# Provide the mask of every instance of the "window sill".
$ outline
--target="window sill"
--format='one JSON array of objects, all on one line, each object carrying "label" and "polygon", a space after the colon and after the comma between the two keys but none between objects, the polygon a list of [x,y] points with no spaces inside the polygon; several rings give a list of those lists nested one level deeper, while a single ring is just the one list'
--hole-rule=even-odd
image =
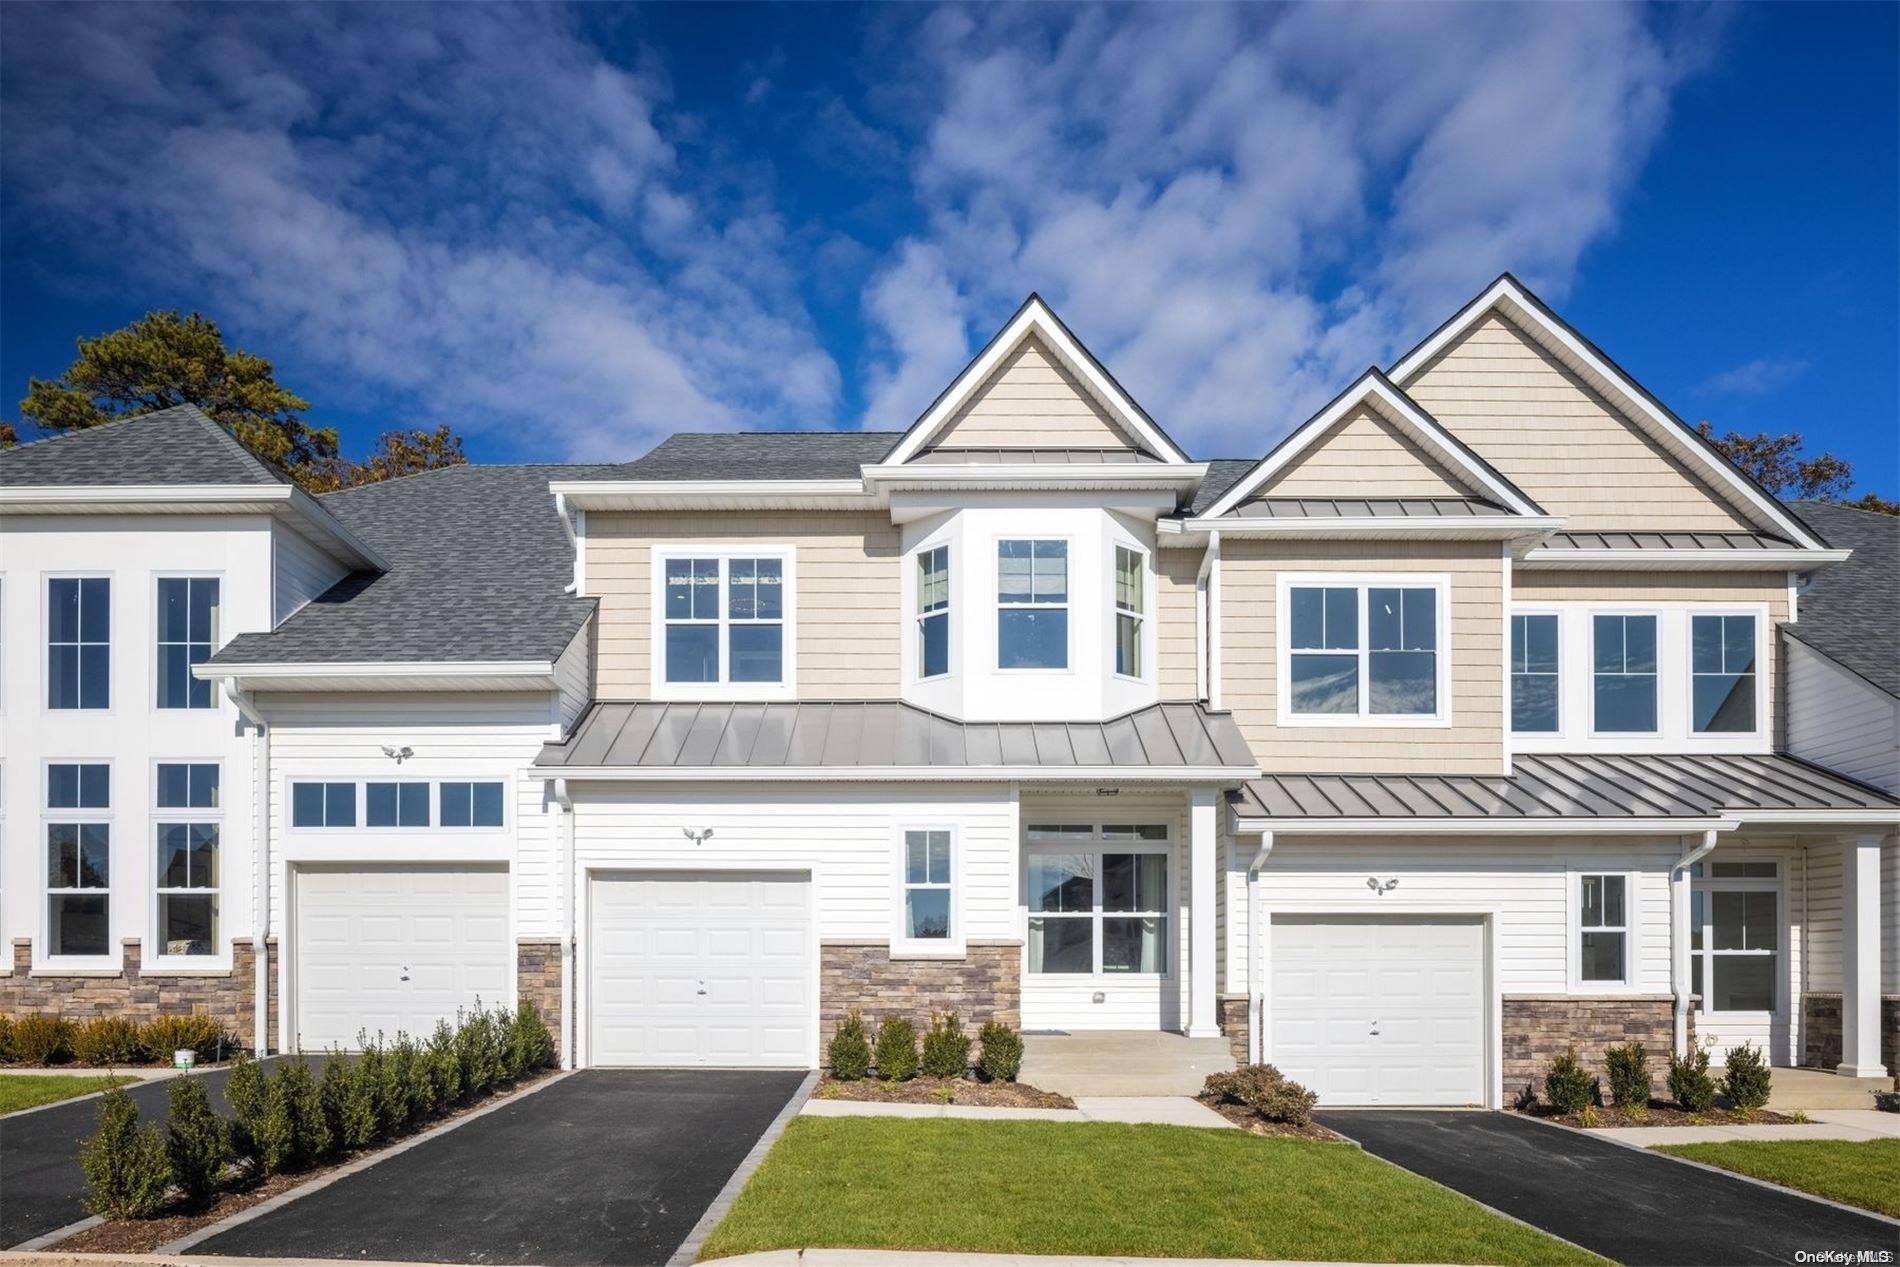
[{"label": "window sill", "polygon": [[73,966],[50,964],[32,967],[27,975],[34,979],[55,979],[62,978],[85,979],[110,979],[124,976],[123,967],[91,966]]},{"label": "window sill", "polygon": [[796,682],[752,684],[688,683],[676,684],[656,682],[651,686],[651,698],[656,702],[720,703],[731,702],[777,702],[794,700],[797,695]]},{"label": "window sill", "polygon": [[233,970],[231,961],[208,956],[205,962],[189,963],[176,960],[158,961],[149,966],[142,966],[140,976],[158,978],[212,978],[229,976]]},{"label": "window sill", "polygon": [[1284,714],[1277,719],[1280,726],[1288,728],[1388,729],[1448,728],[1453,724],[1450,715],[1429,717],[1404,715],[1382,716],[1323,716]]}]

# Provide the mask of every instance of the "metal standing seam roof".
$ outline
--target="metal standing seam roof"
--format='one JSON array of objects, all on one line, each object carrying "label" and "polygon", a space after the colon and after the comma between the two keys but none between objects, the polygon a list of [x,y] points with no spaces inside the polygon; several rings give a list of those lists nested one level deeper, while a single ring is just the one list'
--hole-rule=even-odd
[{"label": "metal standing seam roof", "polygon": [[1458,518],[1510,516],[1512,512],[1482,499],[1457,497],[1325,498],[1303,497],[1268,497],[1245,501],[1226,517],[1243,518],[1309,519],[1336,518]]},{"label": "metal standing seam roof", "polygon": [[941,447],[924,450],[911,460],[912,464],[1023,465],[1161,465],[1162,460],[1141,450],[1121,448],[967,448]]},{"label": "metal standing seam roof", "polygon": [[1787,811],[1900,808],[1900,801],[1867,785],[1783,754],[1717,755],[1516,755],[1510,776],[1365,774],[1271,774],[1246,782],[1232,800],[1242,818],[1301,819],[1497,819],[1714,817],[1725,811]]},{"label": "metal standing seam roof", "polygon": [[768,777],[771,769],[920,769],[1045,768],[1057,774],[1064,769],[1115,767],[1133,772],[1202,769],[1254,770],[1256,761],[1231,716],[1186,703],[1154,705],[1101,723],[1053,722],[960,722],[899,701],[849,702],[696,703],[596,701],[565,740],[544,745],[535,765],[579,769],[621,768],[646,770],[753,769]]},{"label": "metal standing seam roof", "polygon": [[1689,550],[1782,550],[1795,548],[1791,542],[1769,534],[1749,532],[1707,531],[1600,531],[1596,532],[1558,532],[1551,534],[1544,544],[1547,549]]}]

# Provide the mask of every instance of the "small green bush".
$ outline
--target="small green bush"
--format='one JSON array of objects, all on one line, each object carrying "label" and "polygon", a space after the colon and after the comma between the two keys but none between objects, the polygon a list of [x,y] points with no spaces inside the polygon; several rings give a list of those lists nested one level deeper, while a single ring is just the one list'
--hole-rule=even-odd
[{"label": "small green bush", "polygon": [[255,1150],[254,1161],[260,1173],[267,1176],[293,1169],[295,1165],[297,1141],[296,1109],[285,1093],[288,1089],[282,1081],[274,1077],[266,1079],[262,1112],[251,1129]]},{"label": "small green bush", "polygon": [[213,1109],[201,1080],[194,1076],[173,1078],[169,1092],[169,1109],[166,1126],[166,1144],[172,1177],[187,1199],[195,1205],[204,1203],[216,1189],[231,1157],[227,1127]]},{"label": "small green bush", "polygon": [[501,1081],[504,1074],[504,1040],[492,1014],[478,1006],[472,1013],[461,1016],[455,1034],[455,1044],[463,1093],[471,1097],[484,1093]]},{"label": "small green bush", "polygon": [[380,1035],[373,1041],[359,1034],[359,1052],[354,1062],[358,1083],[357,1094],[360,1113],[366,1115],[369,1132],[365,1144],[387,1133],[393,1128],[392,1107],[388,1101],[389,1088],[385,1079],[386,1056]]},{"label": "small green bush", "polygon": [[1697,1048],[1685,1056],[1670,1056],[1667,1084],[1671,1099],[1689,1113],[1704,1113],[1714,1106],[1716,1093],[1716,1085],[1710,1073],[1710,1055],[1706,1049]]},{"label": "small green bush", "polygon": [[1653,1088],[1646,1050],[1640,1041],[1632,1041],[1625,1044],[1609,1047],[1605,1053],[1606,1068],[1613,1104],[1635,1119],[1645,1116]]},{"label": "small green bush", "polygon": [[320,1087],[308,1064],[299,1056],[280,1066],[274,1079],[290,1117],[291,1131],[290,1168],[301,1169],[316,1165],[332,1152],[333,1140],[323,1108]]},{"label": "small green bush", "polygon": [[842,1081],[853,1081],[865,1078],[870,1071],[872,1056],[863,1020],[857,1011],[853,1009],[841,1023],[828,1044],[827,1059],[833,1076]]},{"label": "small green bush", "polygon": [[12,1018],[0,1014],[0,1063],[10,1063],[15,1059],[12,1040]]},{"label": "small green bush", "polygon": [[139,1026],[130,1021],[116,1017],[98,1017],[79,1024],[74,1028],[71,1041],[72,1054],[79,1063],[97,1067],[142,1063],[147,1057],[140,1040]]},{"label": "small green bush", "polygon": [[1900,1113],[1900,1090],[1873,1091],[1876,1110],[1891,1113]]},{"label": "small green bush", "polygon": [[175,1051],[191,1049],[202,1063],[222,1059],[236,1045],[227,1041],[222,1025],[216,1018],[200,1014],[178,1016],[159,1016],[145,1023],[140,1032],[140,1043],[152,1061],[168,1065],[173,1062]]},{"label": "small green bush", "polygon": [[27,1066],[41,1066],[63,1063],[72,1057],[72,1045],[76,1029],[72,1022],[61,1017],[42,1014],[29,1014],[15,1019],[12,1026],[11,1045],[14,1059]]},{"label": "small green bush", "polygon": [[137,1106],[122,1089],[113,1089],[100,1098],[99,1130],[81,1146],[81,1162],[89,1193],[87,1209],[107,1219],[145,1218],[156,1212],[164,1202],[173,1180],[165,1141],[155,1125],[139,1128]]},{"label": "small green bush", "polygon": [[1318,1097],[1315,1093],[1287,1077],[1270,1064],[1255,1064],[1211,1075],[1205,1080],[1203,1094],[1251,1108],[1264,1120],[1297,1125],[1309,1124]]},{"label": "small green bush", "polygon": [[935,1078],[960,1078],[969,1070],[971,1041],[965,1033],[960,1018],[954,1010],[946,1013],[933,1015],[932,1022],[923,1039],[921,1061],[922,1073]]},{"label": "small green bush", "polygon": [[1592,1105],[1594,1097],[1594,1080],[1578,1062],[1576,1050],[1573,1046],[1553,1060],[1544,1078],[1545,1100],[1560,1113],[1578,1113]]},{"label": "small green bush", "polygon": [[224,1096],[233,1113],[230,1135],[233,1154],[261,1171],[263,1165],[261,1132],[269,1098],[268,1080],[259,1062],[241,1054],[235,1061],[225,1084]]},{"label": "small green bush", "polygon": [[507,1041],[510,1052],[510,1063],[518,1076],[553,1067],[558,1055],[554,1037],[533,1006],[524,1000],[507,1023]]},{"label": "small green bush", "polygon": [[439,1111],[447,1111],[461,1100],[463,1092],[460,1076],[460,1062],[456,1049],[454,1033],[446,1021],[440,1021],[427,1046],[427,1058],[435,1105]]},{"label": "small green bush", "polygon": [[1013,1083],[1019,1075],[1023,1059],[1023,1045],[1021,1037],[1008,1026],[996,1021],[984,1023],[979,1033],[980,1051],[978,1059],[978,1069],[987,1080]]},{"label": "small green bush", "polygon": [[1728,1050],[1721,1090],[1735,1110],[1745,1115],[1751,1115],[1767,1105],[1771,1089],[1771,1074],[1766,1058],[1760,1049],[1746,1043]]},{"label": "small green bush", "polygon": [[878,1076],[881,1080],[903,1082],[914,1078],[918,1072],[919,1060],[916,1036],[912,1023],[905,1017],[888,1014],[880,1024],[875,1047],[875,1062]]}]

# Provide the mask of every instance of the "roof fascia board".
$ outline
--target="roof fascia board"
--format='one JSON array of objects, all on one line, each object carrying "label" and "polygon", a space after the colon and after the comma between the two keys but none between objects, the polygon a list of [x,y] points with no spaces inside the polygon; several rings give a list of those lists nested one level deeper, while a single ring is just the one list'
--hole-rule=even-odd
[{"label": "roof fascia board", "polygon": [[1140,438],[1167,462],[1178,466],[1190,462],[1185,452],[1158,426],[1055,315],[1038,294],[1033,293],[906,432],[883,460],[883,465],[900,465],[913,459],[925,444],[991,375],[1004,358],[1032,333],[1040,336],[1128,430]]},{"label": "roof fascia board", "polygon": [[980,487],[1030,484],[1041,486],[1077,484],[1097,487],[1106,482],[1127,487],[1195,487],[1206,477],[1206,463],[990,464],[881,464],[863,466],[864,486],[955,483]]},{"label": "roof fascia board", "polygon": [[1660,441],[1703,470],[1711,482],[1763,516],[1792,539],[1814,549],[1824,548],[1824,543],[1778,501],[1709,446],[1703,438],[1510,274],[1505,273],[1392,367],[1389,377],[1403,384],[1493,308],[1501,308],[1506,316],[1574,357],[1612,384],[1632,408],[1624,411]]},{"label": "roof fascia board", "polygon": [[268,690],[272,681],[333,681],[340,684],[337,689],[353,689],[356,684],[401,679],[409,681],[423,680],[449,687],[480,689],[480,683],[501,680],[537,679],[553,686],[556,668],[550,660],[484,662],[365,662],[203,663],[192,667],[193,677],[209,681],[232,679],[252,690]]},{"label": "roof fascia board", "polygon": [[1433,451],[1442,460],[1520,516],[1543,516],[1544,510],[1483,462],[1374,366],[1287,437],[1229,489],[1200,517],[1213,518],[1228,513],[1294,460],[1322,441],[1353,409],[1364,403],[1376,407],[1381,415]]},{"label": "roof fascia board", "polygon": [[1306,819],[1236,814],[1236,830],[1247,833],[1266,831],[1287,834],[1357,835],[1399,834],[1404,835],[1483,834],[1487,835],[1678,834],[1711,830],[1724,831],[1737,829],[1742,823],[1736,818],[1353,818]]},{"label": "roof fascia board", "polygon": [[1900,806],[1841,809],[1822,809],[1800,810],[1724,808],[1721,812],[1734,818],[1743,825],[1784,825],[1788,826],[1817,825],[1874,825],[1887,826],[1900,825]]},{"label": "roof fascia board", "polygon": [[1219,532],[1233,536],[1368,537],[1391,539],[1424,538],[1507,539],[1524,538],[1537,539],[1561,528],[1565,520],[1557,516],[1499,516],[1408,518],[1381,517],[1255,518],[1197,516],[1181,521],[1179,531],[1193,533]]},{"label": "roof fascia board", "polygon": [[1853,552],[1839,549],[1765,549],[1761,550],[1679,549],[1575,549],[1541,546],[1530,550],[1520,562],[1520,566],[1538,570],[1588,569],[1689,571],[1694,570],[1731,571],[1759,570],[1778,571],[1842,562]]},{"label": "roof fascia board", "polygon": [[825,480],[573,481],[552,481],[548,489],[575,509],[609,510],[648,506],[666,509],[683,501],[708,502],[742,508],[760,503],[790,500],[843,507],[879,505],[878,495],[868,490],[862,479],[829,479]]},{"label": "roof fascia board", "polygon": [[1260,777],[1259,767],[1212,767],[1148,768],[1136,766],[1074,767],[1017,766],[838,767],[604,767],[533,766],[531,778],[607,782],[730,781],[923,782],[1054,782],[1229,783]]}]

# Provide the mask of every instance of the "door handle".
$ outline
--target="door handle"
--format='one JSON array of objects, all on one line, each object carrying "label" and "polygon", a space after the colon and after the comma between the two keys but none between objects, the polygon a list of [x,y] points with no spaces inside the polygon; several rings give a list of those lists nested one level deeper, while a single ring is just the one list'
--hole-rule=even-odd
[{"label": "door handle", "polygon": [[400,970],[400,981],[406,982],[410,980],[410,969],[405,965]]},{"label": "door handle", "polygon": [[705,995],[707,992],[703,979],[698,984],[696,992],[699,995]]}]

